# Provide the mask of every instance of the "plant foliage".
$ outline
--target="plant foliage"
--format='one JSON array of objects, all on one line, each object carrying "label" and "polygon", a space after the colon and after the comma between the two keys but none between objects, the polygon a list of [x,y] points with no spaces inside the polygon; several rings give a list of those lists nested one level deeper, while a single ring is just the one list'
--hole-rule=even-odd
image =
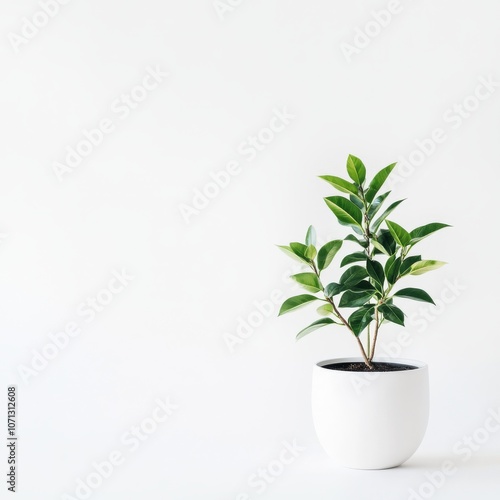
[{"label": "plant foliage", "polygon": [[[353,233],[339,239],[335,239],[316,249],[316,231],[312,225],[308,228],[304,243],[294,242],[278,248],[308,267],[308,271],[293,275],[293,279],[309,293],[288,298],[281,307],[279,316],[313,302],[318,305],[317,313],[321,317],[297,333],[297,340],[326,325],[343,325],[356,339],[366,364],[371,368],[380,326],[384,323],[389,322],[404,326],[405,315],[398,305],[400,299],[408,299],[435,304],[429,294],[420,288],[411,287],[399,288],[400,281],[404,278],[422,274],[440,267],[445,263],[437,260],[426,260],[414,252],[414,248],[421,240],[449,225],[441,223],[429,223],[409,231],[391,219],[393,212],[403,200],[398,200],[384,206],[391,191],[379,193],[396,164],[391,164],[381,170],[368,183],[366,167],[359,158],[349,154],[347,161],[347,179],[329,175],[319,176],[340,193],[325,198],[326,205],[333,213],[340,225],[349,228]],[[336,265],[341,272],[337,281],[327,283],[322,274],[333,263],[344,242],[355,243],[354,251],[344,256]],[[366,331],[365,344],[359,337]]]}]

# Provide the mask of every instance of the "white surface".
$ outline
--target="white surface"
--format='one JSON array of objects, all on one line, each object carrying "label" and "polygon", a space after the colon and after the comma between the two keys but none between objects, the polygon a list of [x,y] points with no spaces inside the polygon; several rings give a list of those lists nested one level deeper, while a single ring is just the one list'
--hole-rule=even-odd
[{"label": "white surface", "polygon": [[[19,500],[52,500],[74,492],[76,483],[113,452],[121,453],[123,463],[92,493],[92,498],[127,500],[165,498],[200,500],[259,498],[324,500],[334,498],[406,500],[444,460],[453,460],[459,468],[433,496],[440,499],[499,498],[500,432],[482,432],[490,411],[500,411],[500,392],[496,242],[499,172],[498,150],[500,86],[487,91],[481,79],[500,81],[498,1],[404,1],[388,26],[348,63],[341,48],[372,20],[372,11],[389,7],[383,2],[244,0],[220,21],[211,1],[72,0],[16,53],[9,40],[41,7],[32,1],[2,3],[0,8],[1,58],[0,224],[1,386],[19,385]],[[295,344],[293,335],[311,320],[311,310],[276,319],[277,304],[260,317],[254,301],[281,300],[294,289],[283,277],[294,272],[293,265],[272,245],[301,239],[312,222],[323,240],[340,235],[333,217],[321,199],[333,192],[314,176],[326,173],[342,175],[348,152],[363,159],[371,173],[399,158],[407,159],[424,139],[440,140],[433,153],[414,169],[403,165],[392,199],[407,198],[395,219],[410,228],[435,220],[455,226],[420,244],[424,255],[450,262],[446,268],[418,280],[439,302],[436,310],[408,302],[408,337],[400,355],[428,362],[431,382],[431,414],[428,432],[418,453],[402,468],[375,473],[337,469],[320,448],[313,431],[309,401],[312,366],[321,359],[358,354],[350,336],[326,328]],[[99,146],[59,183],[52,167],[83,139],[82,131],[99,126],[109,131]],[[26,384],[17,371],[49,343],[49,332],[74,331],[73,321],[82,331]],[[191,203],[197,189],[207,189],[210,173],[230,169],[230,183],[187,225],[178,207]],[[251,475],[268,466],[292,440],[306,448],[260,495]],[[135,450],[130,428],[162,416],[156,398],[168,398],[180,407]],[[171,72],[129,113],[124,104],[127,95],[156,66]],[[231,353],[223,338],[249,317],[261,323]],[[271,124],[282,130],[252,153],[246,140]],[[386,328],[379,347],[396,350],[400,328]],[[123,269],[134,278],[118,294],[104,291],[118,288],[112,273]],[[475,433],[482,442],[469,457],[460,440]],[[111,302],[94,316],[86,302],[96,296]],[[465,103],[478,108],[462,119],[454,107]],[[284,111],[295,118],[272,119]],[[5,422],[2,396],[0,421]]]}]

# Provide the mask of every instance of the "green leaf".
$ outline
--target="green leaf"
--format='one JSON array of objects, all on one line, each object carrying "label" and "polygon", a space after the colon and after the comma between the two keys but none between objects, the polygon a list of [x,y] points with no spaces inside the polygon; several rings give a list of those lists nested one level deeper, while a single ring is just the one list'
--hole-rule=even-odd
[{"label": "green leaf", "polygon": [[351,178],[358,186],[362,185],[366,177],[366,169],[362,161],[358,158],[352,155],[349,155],[347,161],[347,170],[348,174]]},{"label": "green leaf", "polygon": [[419,261],[421,261],[421,256],[410,256],[405,258],[401,265],[400,271],[400,275],[402,276],[406,274],[410,271],[411,266],[415,263]]},{"label": "green leaf", "polygon": [[401,263],[401,259],[402,258],[398,257],[391,261],[392,257],[386,262],[385,272],[387,280],[390,284],[394,284],[397,280],[399,276],[399,274]]},{"label": "green leaf", "polygon": [[327,303],[317,308],[317,313],[323,316],[327,316],[333,313],[333,306],[329,303]]},{"label": "green leaf", "polygon": [[306,294],[302,294],[295,296],[291,297],[284,302],[281,307],[278,316],[280,316],[286,313],[296,309],[312,301],[319,300],[318,298],[312,295]]},{"label": "green leaf", "polygon": [[392,265],[393,267],[394,262],[396,259],[396,254],[392,254],[387,260],[384,267],[384,272],[386,276],[388,276],[388,272],[391,267]]},{"label": "green leaf", "polygon": [[350,182],[339,177],[335,176],[325,175],[320,176],[320,178],[326,181],[338,190],[345,193],[349,194],[358,195],[358,190],[356,186]]},{"label": "green leaf", "polygon": [[396,243],[392,235],[389,230],[383,229],[379,231],[378,235],[376,235],[376,239],[372,239],[372,244],[376,241],[384,248],[382,250],[376,245],[374,244],[376,248],[387,255],[392,255],[396,252],[397,248],[396,247]]},{"label": "green leaf", "polygon": [[362,213],[358,207],[348,199],[338,196],[334,196],[325,198],[326,203],[335,215],[341,224],[353,226],[362,229]]},{"label": "green leaf", "polygon": [[341,262],[340,267],[356,262],[363,261],[366,259],[366,253],[362,252],[355,252],[345,256]]},{"label": "green leaf", "polygon": [[385,303],[379,306],[379,310],[383,315],[385,319],[389,321],[399,325],[404,326],[404,315],[403,311],[394,305]]},{"label": "green leaf", "polygon": [[382,291],[385,279],[384,269],[382,265],[378,262],[374,260],[367,259],[366,265],[366,269],[370,277],[375,281],[376,285],[378,284],[378,289]]},{"label": "green leaf", "polygon": [[447,263],[435,260],[423,260],[413,264],[410,268],[410,275],[420,275],[432,270],[438,269]]},{"label": "green leaf", "polygon": [[363,305],[374,296],[374,290],[365,290],[357,292],[357,291],[348,290],[343,293],[339,303],[339,307],[358,307]]},{"label": "green leaf", "polygon": [[326,297],[331,298],[345,290],[345,288],[341,285],[337,283],[329,283],[325,288],[324,293]]},{"label": "green leaf", "polygon": [[330,318],[321,318],[299,332],[296,337],[296,341],[302,338],[312,332],[324,326],[330,325],[331,324],[335,324],[335,322]]},{"label": "green leaf", "polygon": [[413,300],[435,304],[433,300],[428,293],[421,289],[417,288],[404,288],[395,293],[394,296],[411,299]]},{"label": "green leaf", "polygon": [[347,224],[342,222],[338,222],[341,224],[345,226],[350,226],[353,230],[356,233],[361,236],[362,234],[363,236],[363,231],[361,227],[355,225]]},{"label": "green leaf", "polygon": [[356,196],[354,195],[350,195],[349,197],[350,201],[354,203],[358,208],[363,211],[364,209],[364,205],[362,200]]},{"label": "green leaf", "polygon": [[411,237],[409,233],[403,228],[399,225],[386,219],[386,225],[388,226],[389,230],[397,243],[402,247],[406,247],[411,241]]},{"label": "green leaf", "polygon": [[357,285],[359,282],[368,276],[366,269],[363,267],[355,265],[346,270],[343,274],[340,279],[340,284],[347,288]]},{"label": "green leaf", "polygon": [[390,195],[391,191],[389,191],[379,196],[372,202],[368,211],[369,218],[371,219],[374,217],[381,207],[386,198]]},{"label": "green leaf", "polygon": [[371,291],[375,294],[376,290],[372,284],[368,281],[366,280],[362,280],[357,284],[348,288],[352,291],[354,292]]},{"label": "green leaf", "polygon": [[311,224],[308,229],[306,234],[305,243],[307,246],[311,245],[315,246],[316,244],[316,232],[313,226]]},{"label": "green leaf", "polygon": [[404,199],[395,202],[390,205],[382,214],[371,226],[370,231],[375,234],[378,230],[383,221],[387,218],[398,205],[404,201]]},{"label": "green leaf", "polygon": [[343,244],[343,240],[334,240],[327,243],[319,250],[318,255],[317,261],[318,263],[318,267],[320,271],[327,268],[330,264],[337,253]]},{"label": "green leaf", "polygon": [[302,260],[308,263],[310,262],[310,260],[307,256],[307,252],[308,248],[307,246],[301,243],[297,242],[291,242],[289,246],[292,252]]},{"label": "green leaf", "polygon": [[366,305],[355,311],[348,319],[348,322],[356,336],[359,336],[361,333],[368,325],[373,319],[374,309],[374,305]]},{"label": "green leaf", "polygon": [[396,165],[396,163],[392,163],[394,164],[389,165],[378,172],[370,183],[367,191],[365,196],[368,202],[371,203],[377,193],[385,182],[388,177]]},{"label": "green leaf", "polygon": [[318,278],[314,273],[305,272],[303,273],[298,273],[289,277],[298,283],[302,286],[302,287],[311,292],[316,293],[322,290],[322,288]]},{"label": "green leaf", "polygon": [[289,246],[281,245],[277,245],[277,247],[290,257],[302,263],[308,263],[308,259],[307,261],[306,259],[301,257],[294,252],[292,250]]},{"label": "green leaf", "polygon": [[450,225],[442,223],[430,223],[416,228],[410,232],[411,240],[411,244],[413,245],[425,238],[431,234],[443,228],[450,227]]},{"label": "green leaf", "polygon": [[[376,250],[378,250],[378,253],[383,253],[389,256],[390,255],[389,253],[382,244],[380,244],[377,240],[373,239],[372,238],[372,243]],[[374,253],[377,254],[377,252]]]},{"label": "green leaf", "polygon": [[350,234],[344,238],[344,241],[352,241],[358,244],[364,248],[368,247],[367,246],[367,242],[365,240],[361,240],[357,238],[354,235]]},{"label": "green leaf", "polygon": [[317,253],[317,251],[314,245],[311,244],[307,246],[306,255],[305,253],[307,259],[313,260],[315,257]]}]

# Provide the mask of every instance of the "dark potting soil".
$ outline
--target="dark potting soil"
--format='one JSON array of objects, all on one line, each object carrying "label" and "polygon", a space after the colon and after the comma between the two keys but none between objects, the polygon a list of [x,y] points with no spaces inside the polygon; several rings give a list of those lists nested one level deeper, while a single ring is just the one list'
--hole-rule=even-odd
[{"label": "dark potting soil", "polygon": [[401,371],[412,370],[418,368],[415,366],[405,364],[382,362],[372,362],[373,369],[368,368],[366,364],[362,362],[344,362],[342,363],[337,363],[325,365],[324,364],[323,368],[334,370],[356,372],[378,372]]}]

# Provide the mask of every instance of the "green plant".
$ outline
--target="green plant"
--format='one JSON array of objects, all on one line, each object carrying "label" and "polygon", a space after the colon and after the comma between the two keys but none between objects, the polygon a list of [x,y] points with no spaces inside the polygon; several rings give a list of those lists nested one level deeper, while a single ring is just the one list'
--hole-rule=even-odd
[{"label": "green plant", "polygon": [[[324,200],[342,226],[347,226],[355,232],[342,239],[330,241],[317,250],[316,245],[316,233],[313,226],[309,226],[304,243],[293,242],[286,246],[279,246],[285,253],[309,267],[311,271],[298,273],[290,277],[310,293],[290,297],[282,304],[279,315],[292,311],[306,304],[319,301],[324,303],[316,309],[321,318],[315,321],[297,334],[297,340],[326,325],[343,325],[353,334],[361,351],[365,364],[371,369],[380,327],[385,321],[404,326],[404,312],[394,303],[395,299],[404,298],[435,304],[428,293],[419,288],[402,288],[397,291],[393,290],[403,277],[422,274],[440,267],[445,263],[435,260],[423,260],[420,255],[409,255],[416,244],[434,232],[449,226],[442,223],[432,223],[421,226],[409,232],[396,223],[386,219],[403,200],[395,201],[379,214],[391,191],[377,194],[396,165],[392,164],[379,171],[368,185],[366,181],[366,168],[359,158],[349,155],[347,161],[347,172],[351,180],[325,175],[319,177],[347,196],[330,196]],[[323,286],[322,274],[331,264],[345,241],[351,242],[358,246],[358,250],[345,256],[340,263],[340,268],[348,266],[337,281]],[[344,309],[355,309],[347,318]],[[366,329],[365,343],[359,338]],[[382,264],[380,258],[386,259]]]}]

